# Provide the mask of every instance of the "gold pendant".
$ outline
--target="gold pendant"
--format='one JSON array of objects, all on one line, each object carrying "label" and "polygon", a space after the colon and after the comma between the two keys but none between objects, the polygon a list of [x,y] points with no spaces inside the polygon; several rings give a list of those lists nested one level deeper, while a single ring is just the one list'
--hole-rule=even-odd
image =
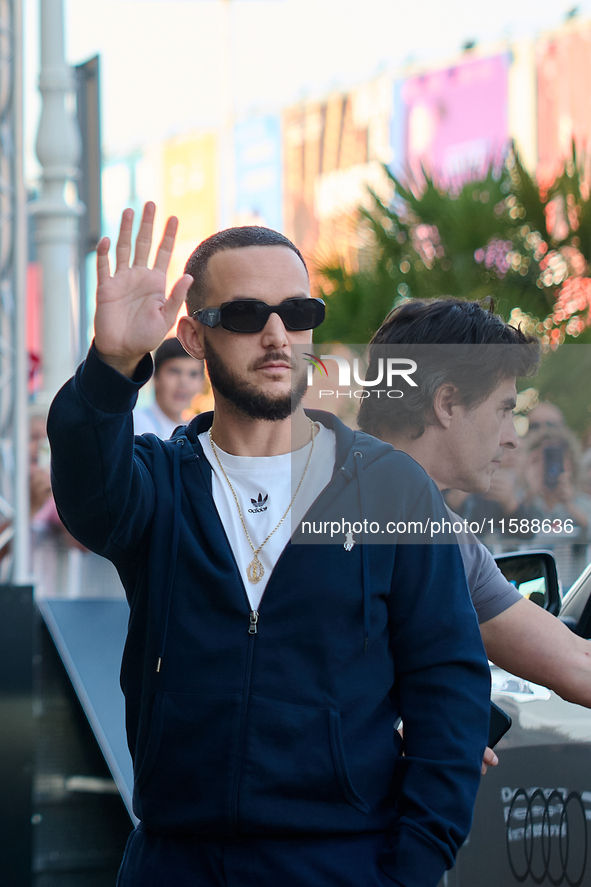
[{"label": "gold pendant", "polygon": [[264,567],[257,557],[259,556],[255,554],[254,558],[249,564],[247,568],[247,574],[249,581],[253,583],[257,583],[264,575]]}]

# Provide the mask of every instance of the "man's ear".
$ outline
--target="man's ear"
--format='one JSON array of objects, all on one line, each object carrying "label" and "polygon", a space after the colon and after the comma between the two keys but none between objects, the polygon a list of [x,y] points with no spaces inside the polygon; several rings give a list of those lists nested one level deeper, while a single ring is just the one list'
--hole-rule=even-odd
[{"label": "man's ear", "polygon": [[203,360],[205,356],[203,347],[204,329],[203,325],[184,314],[179,320],[177,328],[177,336],[186,352],[198,360]]},{"label": "man's ear", "polygon": [[436,420],[442,427],[447,428],[450,426],[454,414],[454,410],[461,402],[459,391],[456,386],[450,383],[444,383],[436,391],[432,406],[433,414]]}]

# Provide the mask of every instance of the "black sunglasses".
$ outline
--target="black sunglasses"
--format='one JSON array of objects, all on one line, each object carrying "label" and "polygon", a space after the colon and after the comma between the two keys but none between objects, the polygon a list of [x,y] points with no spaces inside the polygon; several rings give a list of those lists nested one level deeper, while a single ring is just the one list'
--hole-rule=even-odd
[{"label": "black sunglasses", "polygon": [[263,301],[247,299],[238,299],[224,303],[219,307],[208,307],[197,310],[192,314],[200,323],[213,328],[220,324],[226,330],[242,333],[252,333],[262,331],[272,313],[278,314],[287,330],[294,331],[310,330],[320,325],[325,317],[325,302],[318,298],[293,298],[284,301],[277,305],[269,305]]}]

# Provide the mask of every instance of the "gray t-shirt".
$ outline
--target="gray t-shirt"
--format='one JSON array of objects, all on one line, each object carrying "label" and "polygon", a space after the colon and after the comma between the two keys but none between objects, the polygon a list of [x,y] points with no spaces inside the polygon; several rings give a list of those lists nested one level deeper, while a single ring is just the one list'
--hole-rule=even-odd
[{"label": "gray t-shirt", "polygon": [[[483,624],[506,610],[522,598],[521,594],[503,575],[489,550],[468,530],[456,534],[464,564],[468,585],[479,624]],[[462,519],[448,508],[452,521],[464,523]]]}]

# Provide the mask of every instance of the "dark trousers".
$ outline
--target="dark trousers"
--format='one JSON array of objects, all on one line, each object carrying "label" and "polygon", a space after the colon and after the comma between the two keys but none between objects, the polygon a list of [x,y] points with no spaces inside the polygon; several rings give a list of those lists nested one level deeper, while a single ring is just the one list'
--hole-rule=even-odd
[{"label": "dark trousers", "polygon": [[141,825],[130,835],[116,887],[230,887],[394,887],[398,884],[379,868],[377,858],[386,842],[385,836],[379,833],[337,837],[274,839],[245,838],[215,842],[161,836],[144,830]]}]

